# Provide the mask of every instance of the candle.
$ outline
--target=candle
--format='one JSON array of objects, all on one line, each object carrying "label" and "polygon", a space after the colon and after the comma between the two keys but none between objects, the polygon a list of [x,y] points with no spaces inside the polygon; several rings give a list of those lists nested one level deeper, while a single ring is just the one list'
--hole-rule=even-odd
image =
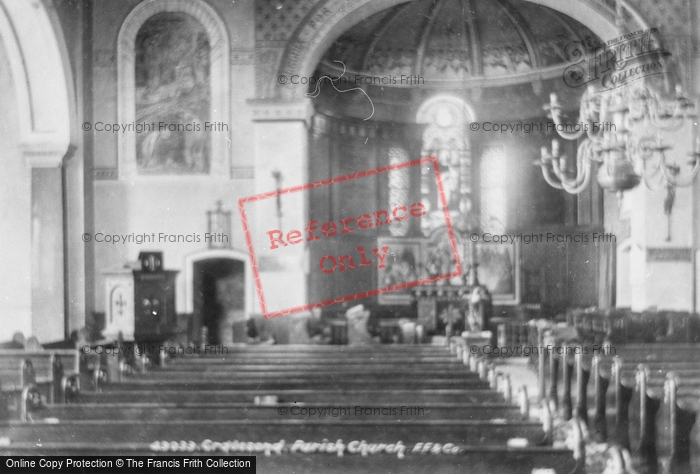
[{"label": "candle", "polygon": [[557,156],[559,156],[560,147],[557,139],[553,139],[552,142],[552,155],[556,157]]}]

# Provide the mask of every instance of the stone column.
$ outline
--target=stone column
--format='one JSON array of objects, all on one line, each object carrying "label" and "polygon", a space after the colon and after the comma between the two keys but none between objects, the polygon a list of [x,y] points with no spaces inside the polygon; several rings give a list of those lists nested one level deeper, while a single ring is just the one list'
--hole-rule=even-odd
[{"label": "stone column", "polygon": [[[694,285],[695,261],[694,254],[697,248],[697,208],[700,197],[697,180],[691,187],[676,187],[670,217],[665,212],[669,197],[663,185],[659,189],[650,190],[643,183],[624,196],[629,210],[631,234],[630,271],[631,304],[633,311],[641,311],[651,308],[685,311],[693,311],[695,306]],[[673,146],[667,153],[669,162],[687,163],[692,144],[692,124],[687,124],[680,132],[661,134],[663,143]]]},{"label": "stone column", "polygon": [[[283,252],[270,250],[270,243],[265,233],[276,228],[285,234],[293,229],[304,229],[307,223],[308,211],[308,194],[302,191],[286,194],[279,200],[274,197],[263,200],[248,208],[248,223],[250,227],[260,277],[264,290],[267,313],[300,306],[308,303],[308,256],[307,243],[286,247]],[[251,100],[255,128],[254,142],[255,164],[254,172],[255,194],[275,191],[278,187],[285,188],[303,185],[308,183],[308,128],[313,109],[309,99],[294,100]],[[261,312],[259,295],[256,295],[255,312]]]},{"label": "stone column", "polygon": [[[700,177],[695,182],[692,189],[693,197],[692,201],[693,207],[692,211],[693,233],[692,239],[693,251],[693,256],[694,286],[693,291],[694,295],[693,308],[694,313],[700,311]],[[689,91],[696,102],[696,114],[700,107],[700,6],[695,2],[690,2],[691,14],[691,32],[692,62],[691,75],[693,83],[688,85]],[[695,140],[700,139],[700,130],[695,123]]]},{"label": "stone column", "polygon": [[31,280],[32,288],[31,292],[32,332],[42,343],[63,339],[64,331],[64,254],[62,172],[60,167],[43,168],[34,166],[31,175],[32,179],[31,194],[31,259],[32,275]]}]

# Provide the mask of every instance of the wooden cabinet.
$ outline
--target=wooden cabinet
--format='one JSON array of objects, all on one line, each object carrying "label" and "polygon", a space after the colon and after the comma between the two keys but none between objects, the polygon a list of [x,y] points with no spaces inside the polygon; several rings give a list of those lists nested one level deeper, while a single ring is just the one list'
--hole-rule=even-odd
[{"label": "wooden cabinet", "polygon": [[151,271],[133,270],[134,282],[134,305],[135,327],[134,336],[136,341],[153,342],[163,341],[174,334],[176,330],[175,291],[175,281],[178,271]]}]

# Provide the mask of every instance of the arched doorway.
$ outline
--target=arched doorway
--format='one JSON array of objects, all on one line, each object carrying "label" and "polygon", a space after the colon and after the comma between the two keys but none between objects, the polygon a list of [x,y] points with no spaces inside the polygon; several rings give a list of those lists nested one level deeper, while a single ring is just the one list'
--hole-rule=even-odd
[{"label": "arched doorway", "polygon": [[[241,335],[241,323],[245,323],[255,309],[254,286],[248,256],[245,252],[234,250],[206,250],[185,257],[184,278],[185,311],[190,315],[190,339],[199,343],[224,344],[247,341],[247,334]],[[208,336],[206,341],[202,340],[202,327],[206,327]],[[237,330],[230,329],[235,321],[237,325]]]},{"label": "arched doorway", "polygon": [[239,260],[227,258],[211,258],[197,261],[193,265],[193,288],[194,320],[201,321],[200,332],[202,327],[207,328],[208,340],[199,342],[227,345],[234,342],[238,343],[247,341],[245,306],[245,291],[244,262]]}]

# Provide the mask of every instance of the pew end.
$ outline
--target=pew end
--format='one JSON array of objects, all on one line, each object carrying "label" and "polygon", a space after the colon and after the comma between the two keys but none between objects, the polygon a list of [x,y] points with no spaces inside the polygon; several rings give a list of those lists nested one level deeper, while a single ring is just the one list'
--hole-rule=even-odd
[{"label": "pew end", "polygon": [[511,379],[509,374],[502,374],[502,381],[503,381],[501,390],[505,399],[506,403],[512,403],[512,384]]},{"label": "pew end", "polygon": [[25,422],[29,421],[29,414],[44,407],[41,394],[36,384],[31,383],[23,387],[20,397],[19,415],[20,421]]},{"label": "pew end", "polygon": [[522,418],[525,420],[529,419],[530,415],[530,403],[528,394],[528,390],[526,385],[522,385],[519,391],[519,405]]},{"label": "pew end", "polygon": [[70,373],[62,376],[60,383],[60,399],[61,403],[71,403],[78,400],[80,391],[80,375],[76,373]]},{"label": "pew end", "polygon": [[571,421],[573,429],[572,433],[573,455],[576,462],[574,473],[581,474],[586,473],[586,441],[584,433],[585,429],[584,423],[579,419],[575,417]]},{"label": "pew end", "polygon": [[544,436],[544,445],[552,445],[554,436],[554,419],[550,404],[547,400],[541,400],[541,413],[540,418],[543,426]]},{"label": "pew end", "polygon": [[616,445],[611,445],[606,452],[606,465],[603,474],[637,474],[632,465],[632,458],[627,450]]},{"label": "pew end", "polygon": [[[689,474],[693,472],[693,459],[698,457],[698,452],[697,434],[693,437],[700,403],[700,391],[696,385],[692,384],[688,387],[683,387],[685,380],[675,372],[669,372],[664,383],[663,406],[659,420],[658,432],[665,432],[669,434],[657,440],[659,455],[665,473],[674,474]],[[696,464],[699,459],[695,459]]]}]

